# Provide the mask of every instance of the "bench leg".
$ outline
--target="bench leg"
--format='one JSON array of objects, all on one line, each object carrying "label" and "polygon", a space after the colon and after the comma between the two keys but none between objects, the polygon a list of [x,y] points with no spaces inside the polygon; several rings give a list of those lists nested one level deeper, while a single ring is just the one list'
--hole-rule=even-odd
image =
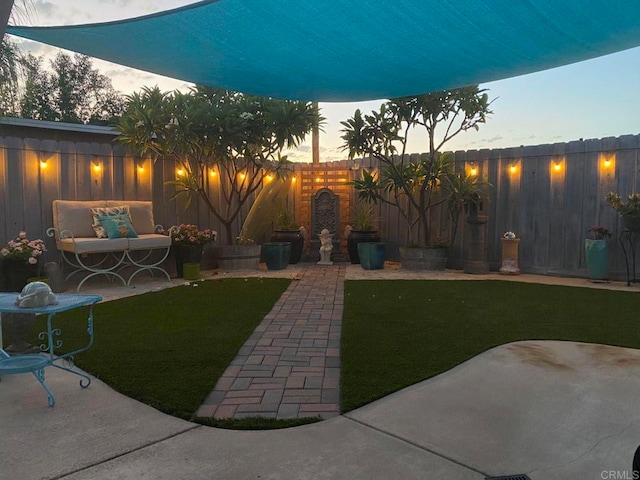
[{"label": "bench leg", "polygon": [[[73,253],[72,259],[69,258],[68,252],[62,252],[63,261],[70,266],[74,268],[64,279],[69,280],[78,273],[82,273],[87,274],[80,282],[76,290],[78,293],[86,281],[93,277],[101,275],[105,276],[112,282],[117,279],[121,282],[124,287],[128,284],[125,280],[116,270],[120,268],[126,257],[126,251],[121,252],[112,252],[101,254],[88,254],[98,258],[94,262],[90,264],[83,260],[78,253]],[[108,262],[113,258],[113,263]]]},{"label": "bench leg", "polygon": [[[166,259],[168,256],[170,251],[170,247],[166,247],[164,253],[158,261],[151,263],[143,263],[151,258],[152,253],[161,249],[143,250],[130,250],[126,252],[127,259],[124,265],[127,266],[132,266],[137,269],[128,277],[127,285],[130,285],[135,276],[140,273],[146,271],[152,275],[156,271],[165,275],[168,281],[170,279],[170,275],[165,269],[160,266]],[[146,252],[141,259],[134,259],[131,254],[133,252]]]}]

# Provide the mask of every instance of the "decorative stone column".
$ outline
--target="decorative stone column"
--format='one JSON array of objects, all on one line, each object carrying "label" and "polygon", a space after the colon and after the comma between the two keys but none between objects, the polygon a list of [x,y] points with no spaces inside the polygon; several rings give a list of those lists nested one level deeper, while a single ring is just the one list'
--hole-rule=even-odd
[{"label": "decorative stone column", "polygon": [[470,202],[466,207],[467,216],[466,219],[467,223],[464,235],[464,252],[463,269],[465,273],[476,274],[486,274],[490,271],[487,259],[486,234],[485,236],[486,224],[488,217],[485,213],[486,203],[485,199],[476,203]]}]

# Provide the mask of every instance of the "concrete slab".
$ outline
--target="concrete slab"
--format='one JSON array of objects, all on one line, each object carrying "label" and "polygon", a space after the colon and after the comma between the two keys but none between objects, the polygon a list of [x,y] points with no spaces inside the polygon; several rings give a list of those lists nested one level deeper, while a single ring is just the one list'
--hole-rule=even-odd
[{"label": "concrete slab", "polygon": [[304,480],[316,479],[347,480],[396,479],[417,480],[434,479],[483,480],[484,476],[404,442],[342,417],[338,417],[316,424],[276,431],[234,431],[202,427],[69,476],[66,480],[103,479],[167,480],[184,479],[196,480],[259,479]]},{"label": "concrete slab", "polygon": [[[405,389],[353,412],[347,413],[348,417],[492,476],[527,473],[532,480],[622,478],[632,478],[631,465],[634,452],[640,442],[640,351],[601,345],[527,341],[497,347],[437,377]],[[612,477],[610,472],[621,472]]]},{"label": "concrete slab", "polygon": [[0,383],[0,480],[61,478],[66,474],[127,453],[197,427],[193,424],[164,414],[146,405],[119,394],[95,378],[86,390],[79,387],[79,377],[55,368],[45,368],[46,381],[56,397],[56,407],[48,407],[46,393],[34,377],[30,373],[3,377]]}]

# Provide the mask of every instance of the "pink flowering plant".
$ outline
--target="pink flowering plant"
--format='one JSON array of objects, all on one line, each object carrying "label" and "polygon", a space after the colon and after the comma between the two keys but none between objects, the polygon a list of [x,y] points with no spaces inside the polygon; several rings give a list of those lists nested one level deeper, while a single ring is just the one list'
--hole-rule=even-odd
[{"label": "pink flowering plant", "polygon": [[22,260],[32,265],[37,265],[39,258],[46,250],[46,248],[43,240],[39,239],[33,240],[28,240],[26,231],[21,231],[17,238],[11,240],[0,249],[0,259],[7,259]]},{"label": "pink flowering plant", "polygon": [[216,232],[210,229],[200,230],[197,225],[189,224],[179,224],[181,225],[171,227],[168,231],[160,232],[170,236],[174,245],[203,245],[216,240]]},{"label": "pink flowering plant", "polygon": [[590,239],[597,240],[601,240],[609,238],[612,236],[611,232],[607,228],[603,226],[598,225],[594,225],[587,230]]}]

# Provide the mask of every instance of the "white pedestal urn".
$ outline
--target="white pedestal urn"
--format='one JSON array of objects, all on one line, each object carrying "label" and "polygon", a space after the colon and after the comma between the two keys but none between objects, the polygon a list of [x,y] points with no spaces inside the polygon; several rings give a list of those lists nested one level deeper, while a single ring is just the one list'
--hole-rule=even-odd
[{"label": "white pedestal urn", "polygon": [[520,240],[519,238],[502,238],[502,264],[499,273],[507,275],[518,275],[520,272],[518,261],[519,246]]}]

